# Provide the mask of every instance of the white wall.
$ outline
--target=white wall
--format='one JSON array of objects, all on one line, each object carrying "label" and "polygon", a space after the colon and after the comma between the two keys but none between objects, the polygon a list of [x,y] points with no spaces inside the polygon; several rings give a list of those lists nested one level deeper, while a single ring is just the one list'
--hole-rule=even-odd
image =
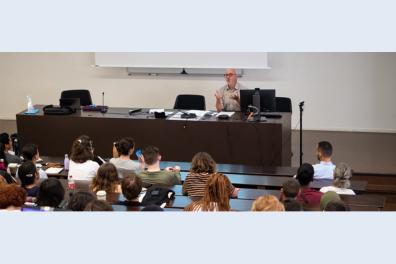
[{"label": "white wall", "polygon": [[[240,81],[249,87],[275,88],[278,96],[287,96],[293,99],[293,127],[298,124],[298,102],[305,101],[304,128],[318,130],[363,131],[396,132],[396,109],[394,102],[396,95],[396,53],[269,53],[269,64],[272,70],[248,70]],[[176,95],[182,93],[194,93],[206,95],[208,109],[214,109],[214,91],[225,83],[220,77],[173,77],[128,77],[125,70],[121,68],[93,68],[94,60],[93,53],[0,53],[0,89],[2,97],[0,108],[0,119],[15,119],[15,114],[26,107],[26,95],[31,95],[35,104],[57,104],[61,91],[65,89],[89,89],[96,103],[100,104],[102,91],[106,92],[106,104],[110,106],[122,106],[157,107],[172,108]]]}]

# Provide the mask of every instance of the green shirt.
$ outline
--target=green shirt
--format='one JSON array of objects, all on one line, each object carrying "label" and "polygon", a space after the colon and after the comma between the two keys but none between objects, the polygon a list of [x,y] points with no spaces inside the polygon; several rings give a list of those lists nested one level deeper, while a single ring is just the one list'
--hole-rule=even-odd
[{"label": "green shirt", "polygon": [[142,180],[142,182],[150,184],[162,184],[172,186],[181,184],[181,178],[179,170],[178,172],[174,171],[160,170],[162,171],[151,172],[147,171],[143,171],[138,174],[138,175]]}]

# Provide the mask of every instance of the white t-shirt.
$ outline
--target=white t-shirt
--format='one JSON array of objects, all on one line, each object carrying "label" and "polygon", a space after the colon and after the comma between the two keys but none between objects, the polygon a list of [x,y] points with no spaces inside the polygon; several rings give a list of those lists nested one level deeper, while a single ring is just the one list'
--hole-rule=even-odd
[{"label": "white t-shirt", "polygon": [[324,162],[322,161],[318,164],[313,165],[314,171],[314,179],[333,179],[334,177],[334,170],[336,166],[331,162]]},{"label": "white t-shirt", "polygon": [[327,187],[322,187],[320,190],[320,192],[325,193],[329,191],[333,191],[337,193],[337,194],[344,195],[355,195],[355,193],[354,191],[350,189],[340,188],[333,186],[325,186]]},{"label": "white t-shirt", "polygon": [[138,172],[140,171],[140,163],[132,160],[123,160],[119,158],[112,158],[111,160],[110,158],[110,163],[114,164],[117,169],[128,170]]},{"label": "white t-shirt", "polygon": [[99,167],[99,164],[91,160],[87,160],[86,162],[82,163],[77,163],[71,160],[70,159],[69,167],[68,176],[72,176],[74,180],[92,180],[96,175],[97,171]]}]

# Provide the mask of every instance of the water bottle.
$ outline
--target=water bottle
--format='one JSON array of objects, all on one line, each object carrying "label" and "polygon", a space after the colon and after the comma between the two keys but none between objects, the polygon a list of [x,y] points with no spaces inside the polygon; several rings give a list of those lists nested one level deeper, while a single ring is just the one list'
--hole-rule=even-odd
[{"label": "water bottle", "polygon": [[68,157],[68,154],[65,154],[64,163],[64,170],[69,170],[69,165],[70,161]]},{"label": "water bottle", "polygon": [[75,182],[72,176],[70,175],[68,178],[68,189],[72,192],[74,191],[76,186],[75,183]]},{"label": "water bottle", "polygon": [[34,110],[34,109],[31,97],[29,96],[27,96],[27,109],[28,113],[32,113]]}]

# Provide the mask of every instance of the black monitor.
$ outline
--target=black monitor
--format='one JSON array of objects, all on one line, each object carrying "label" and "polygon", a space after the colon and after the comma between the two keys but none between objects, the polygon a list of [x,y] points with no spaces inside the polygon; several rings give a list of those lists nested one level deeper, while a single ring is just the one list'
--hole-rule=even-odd
[{"label": "black monitor", "polygon": [[[263,89],[265,90],[260,90],[260,111],[263,112],[272,112],[276,111],[275,89]],[[253,97],[252,97],[255,92],[255,90],[249,89],[242,90],[244,89],[240,90],[240,101],[241,111],[246,113],[249,105],[253,105]]]}]

